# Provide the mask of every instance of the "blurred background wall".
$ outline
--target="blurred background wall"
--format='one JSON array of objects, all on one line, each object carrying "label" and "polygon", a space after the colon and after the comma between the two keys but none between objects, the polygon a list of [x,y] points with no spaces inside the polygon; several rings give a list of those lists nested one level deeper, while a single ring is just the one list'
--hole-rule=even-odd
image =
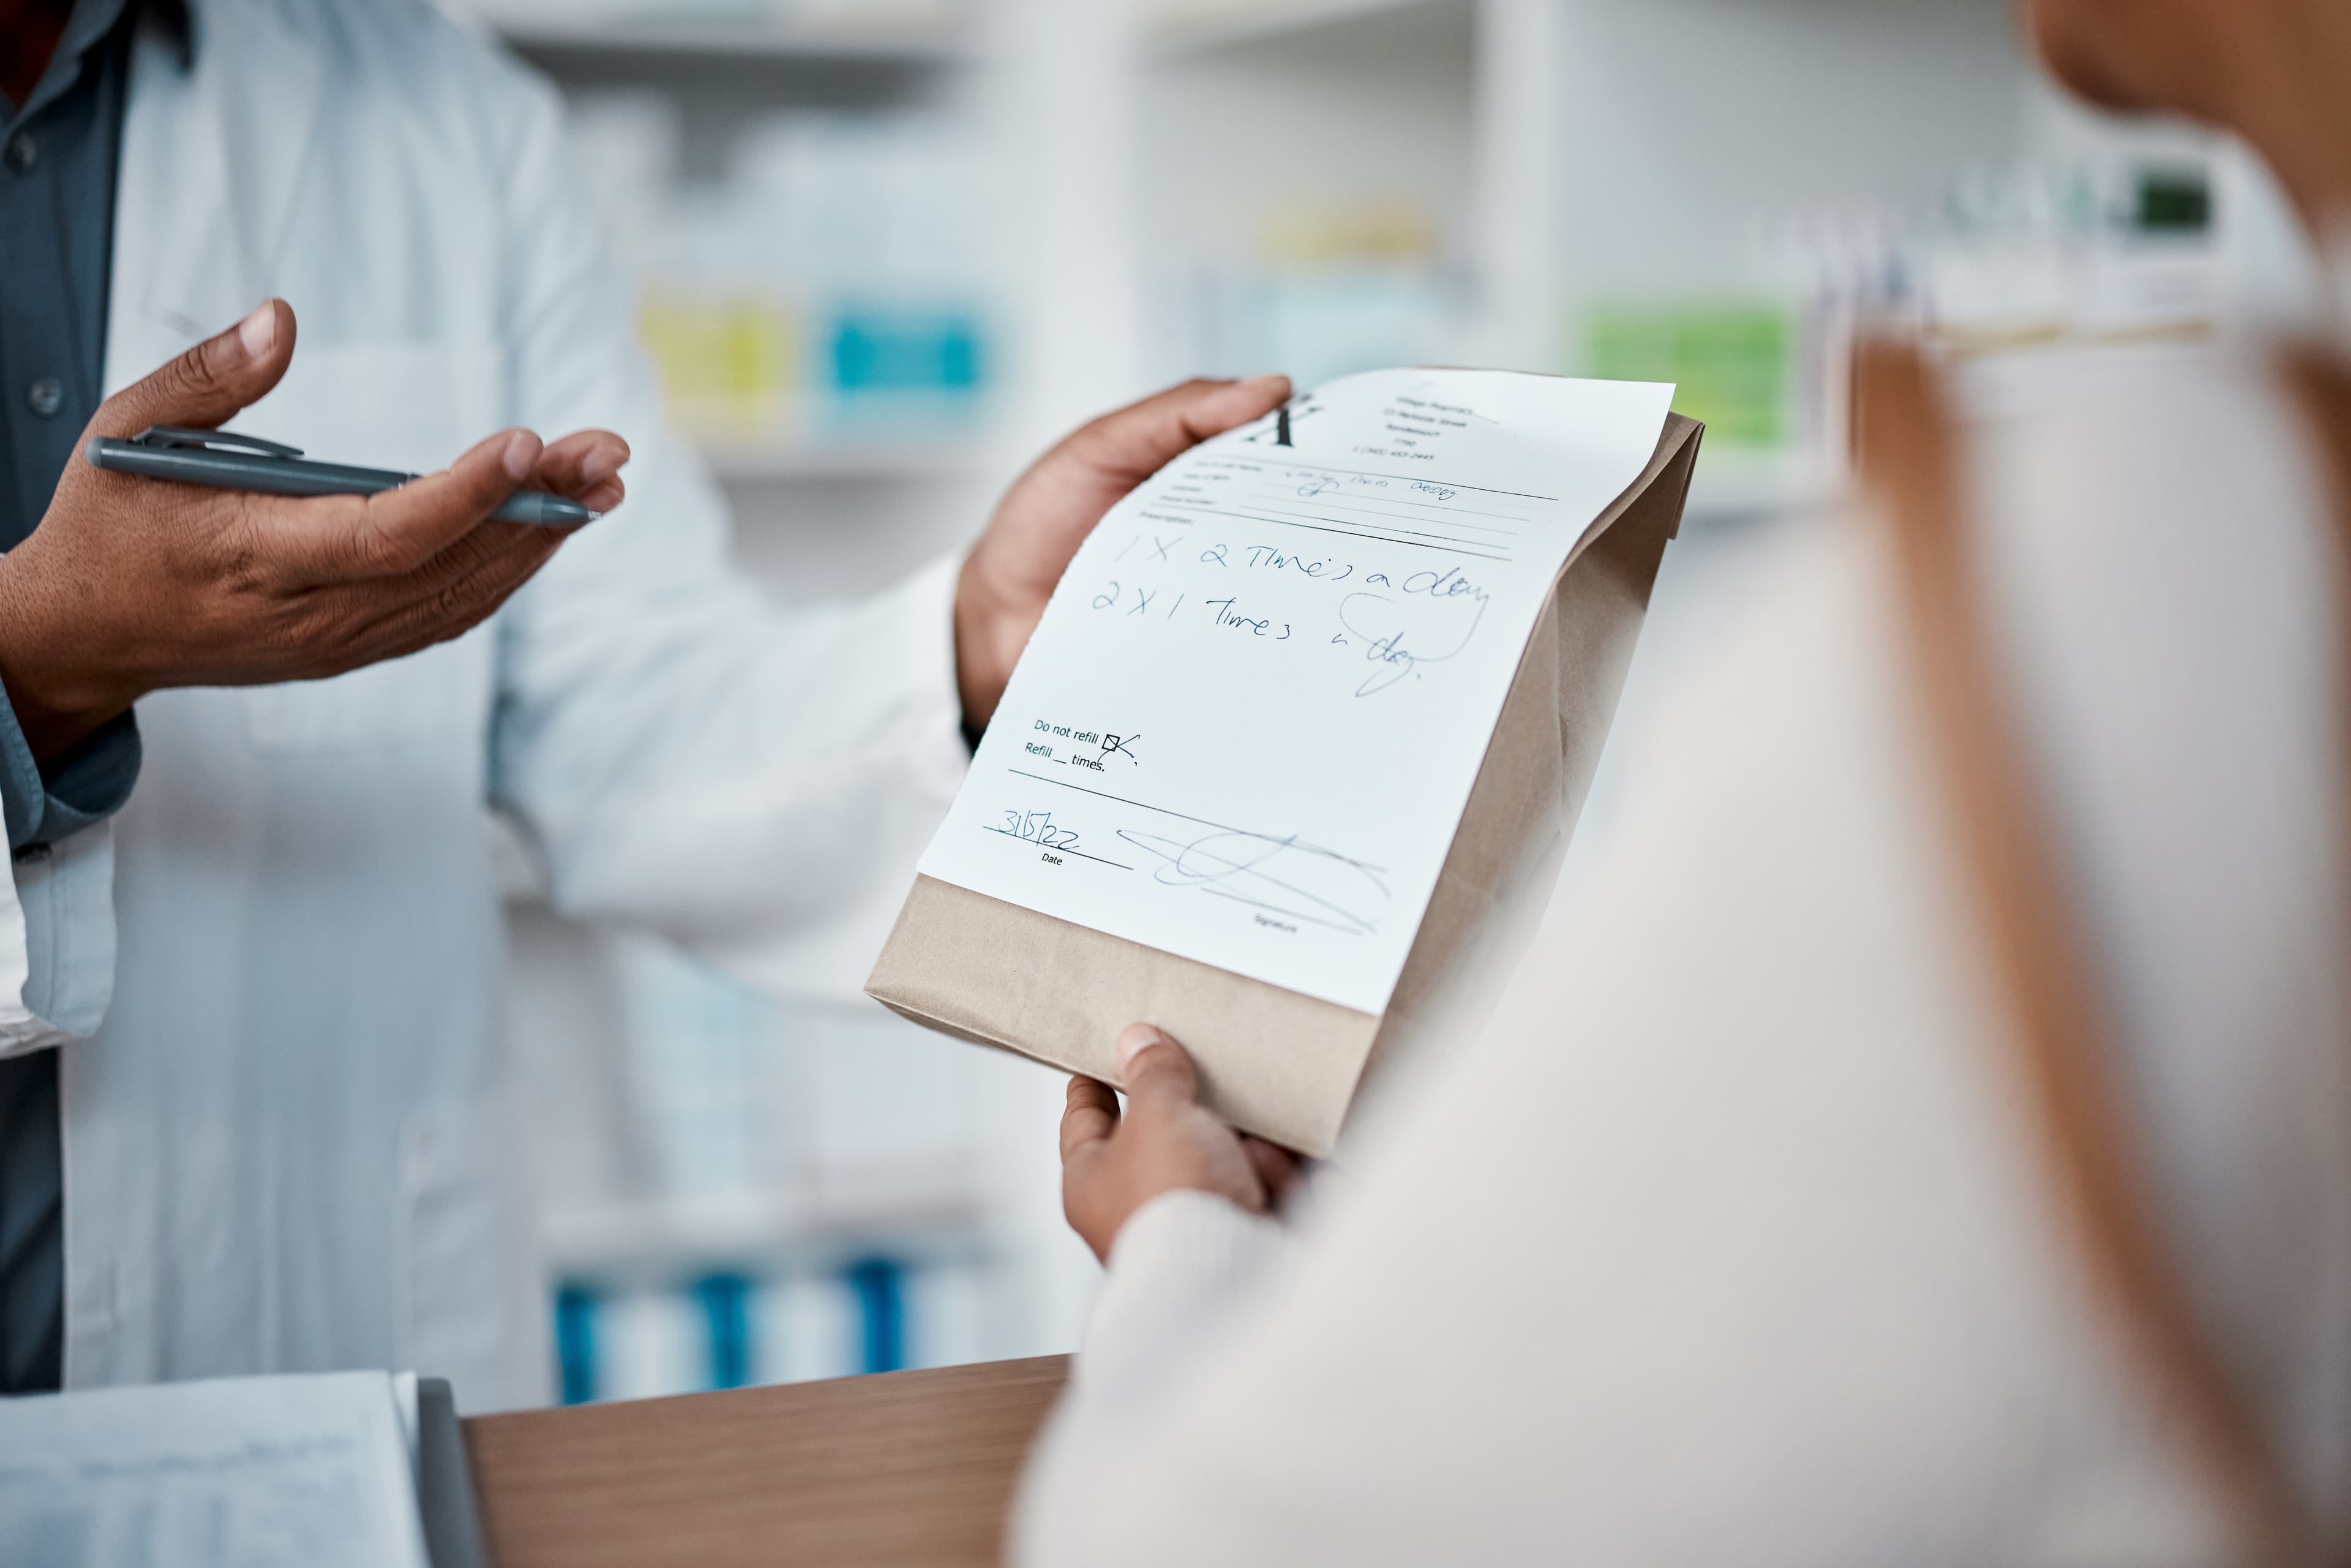
[{"label": "blurred background wall", "polygon": [[[2025,353],[2060,340],[2161,341],[2301,309],[2309,277],[2273,190],[2238,152],[2179,129],[2098,123],[2036,85],[2003,0],[473,0],[460,11],[559,85],[676,425],[703,448],[735,505],[739,557],[783,600],[827,599],[871,588],[973,538],[1019,464],[1077,420],[1181,376],[1287,371],[1303,382],[1400,362],[1476,364],[1674,381],[1711,433],[1682,539],[1669,556],[1619,733],[1674,663],[1708,645],[1722,570],[1755,539],[1839,484],[1846,424],[1843,353],[1858,321],[1893,315],[1970,354]],[[529,1084],[566,1397],[612,1397],[1040,1353],[1074,1344],[1093,1281],[1092,1263],[1060,1227],[1051,1135],[1061,1081],[1042,1069],[919,1033],[859,999],[852,973],[828,997],[757,998],[651,943],[583,933],[549,912],[522,852],[512,854],[513,1033]],[[1605,766],[1577,843],[1588,852],[1625,781]]]}]

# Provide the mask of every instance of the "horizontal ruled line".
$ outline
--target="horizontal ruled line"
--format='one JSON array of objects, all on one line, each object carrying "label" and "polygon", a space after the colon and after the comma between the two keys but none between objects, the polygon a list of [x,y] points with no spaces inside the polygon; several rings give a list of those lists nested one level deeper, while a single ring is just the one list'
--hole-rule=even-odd
[{"label": "horizontal ruled line", "polygon": [[1187,503],[1160,502],[1201,513],[1364,539],[1409,548],[1418,548],[1505,563],[1514,559],[1510,554],[1496,554],[1458,542],[1432,543],[1426,538],[1398,538],[1393,534],[1413,531],[1398,529],[1391,533],[1374,532],[1363,527],[1323,526],[1285,518]]}]

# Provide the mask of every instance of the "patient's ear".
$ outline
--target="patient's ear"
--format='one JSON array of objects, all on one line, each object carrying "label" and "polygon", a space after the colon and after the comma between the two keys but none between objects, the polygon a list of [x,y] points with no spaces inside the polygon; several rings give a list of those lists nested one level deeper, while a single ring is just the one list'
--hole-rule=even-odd
[{"label": "patient's ear", "polygon": [[2279,0],[2018,0],[2024,34],[2047,69],[2067,89],[2095,106],[2122,113],[2173,112],[2210,120],[2221,111],[2230,61],[2253,49],[2258,38],[2277,30]]},{"label": "patient's ear", "polygon": [[2089,102],[2112,110],[2172,113],[2239,135],[2262,155],[2314,229],[2351,212],[2351,6],[2341,0],[2019,0],[2024,32],[2047,68],[2064,86]]},{"label": "patient's ear", "polygon": [[2044,68],[2063,86],[2076,96],[2098,107],[2127,113],[2149,107],[2131,89],[2116,63],[2098,47],[2099,31],[2095,13],[2112,10],[2091,0],[2018,0],[2017,7],[2023,34]]}]

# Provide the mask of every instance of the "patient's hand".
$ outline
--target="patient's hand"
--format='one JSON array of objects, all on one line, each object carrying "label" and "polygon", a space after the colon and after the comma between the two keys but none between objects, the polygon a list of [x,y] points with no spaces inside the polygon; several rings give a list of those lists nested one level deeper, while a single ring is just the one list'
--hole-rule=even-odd
[{"label": "patient's hand", "polygon": [[1280,1202],[1298,1176],[1297,1157],[1260,1139],[1237,1134],[1197,1103],[1196,1071],[1183,1050],[1155,1027],[1136,1024],[1123,1032],[1117,1043],[1125,1070],[1129,1103],[1123,1117],[1110,1087],[1085,1076],[1072,1079],[1061,1130],[1064,1209],[1071,1226],[1104,1262],[1127,1219],[1153,1198],[1176,1190],[1197,1190],[1221,1197],[1253,1213],[1265,1213]]}]

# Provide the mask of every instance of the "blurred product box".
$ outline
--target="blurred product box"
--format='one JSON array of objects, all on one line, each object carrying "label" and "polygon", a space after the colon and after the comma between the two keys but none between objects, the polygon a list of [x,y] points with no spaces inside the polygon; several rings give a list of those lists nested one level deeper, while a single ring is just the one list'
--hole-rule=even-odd
[{"label": "blurred product box", "polygon": [[1836,213],[1786,217],[1760,238],[1745,277],[1719,291],[1689,298],[1620,298],[1573,301],[1565,360],[1582,374],[1677,382],[1676,411],[1707,423],[1709,441],[1698,469],[1700,490],[1719,510],[1768,510],[1809,500],[1837,483],[1850,456],[1849,361],[1856,335],[1883,330],[1917,334],[1951,353],[1980,357],[2073,344],[2178,340],[2209,334],[2222,310],[2221,259],[2208,172],[2192,166],[2097,166],[2063,162],[1976,167],[1953,179],[1931,211]]},{"label": "blurred product box", "polygon": [[773,1000],[649,938],[626,938],[612,944],[625,1034],[632,1109],[643,1124],[659,1198],[685,1204],[804,1202],[833,1219],[870,1217],[885,1223],[921,1222],[958,1210],[967,1195],[984,1137],[967,1053],[869,1005],[842,1003],[790,1005]]},{"label": "blurred product box", "polygon": [[1979,170],[1955,182],[1936,221],[1913,242],[1917,319],[1947,349],[1972,354],[1994,353],[2064,342],[2113,343],[2200,338],[2214,329],[2223,308],[2222,270],[2210,170],[2187,164],[2101,168],[2058,164]]},{"label": "blurred product box", "polygon": [[730,141],[719,177],[689,183],[684,176],[684,119],[679,104],[649,89],[585,94],[572,103],[575,131],[622,261],[638,291],[641,334],[677,428],[714,447],[777,446],[835,435],[896,441],[956,436],[982,414],[995,378],[994,299],[999,296],[986,186],[990,168],[967,128],[938,114],[907,111],[789,111],[754,118]]},{"label": "blurred product box", "polygon": [[566,1405],[650,1397],[963,1364],[987,1358],[992,1273],[983,1257],[910,1259],[875,1251],[825,1268],[720,1270],[617,1287],[574,1280],[559,1290],[553,1304],[559,1396]]},{"label": "blurred product box", "polygon": [[773,438],[794,425],[794,401],[803,389],[799,325],[790,302],[778,296],[681,289],[650,284],[643,294],[639,312],[640,336],[662,381],[673,419],[683,429],[735,444]]},{"label": "blurred product box", "polygon": [[1793,438],[1799,326],[1787,308],[1768,302],[1664,308],[1618,307],[1599,308],[1589,319],[1585,361],[1592,375],[1604,379],[1677,383],[1674,411],[1706,423],[1710,444],[1767,449],[1782,447]]},{"label": "blurred product box", "polygon": [[622,938],[611,943],[624,1027],[632,1109],[643,1124],[663,1198],[709,1198],[772,1192],[791,1181],[797,1153],[788,1051],[781,1041],[778,1007],[651,938]]},{"label": "blurred product box", "polygon": [[969,401],[984,385],[984,329],[976,313],[953,309],[842,305],[832,325],[831,382],[844,403],[905,396]]},{"label": "blurred product box", "polygon": [[1468,290],[1461,271],[1444,255],[1436,221],[1409,204],[1388,202],[1318,213],[1280,212],[1263,219],[1250,257],[1238,264],[1203,264],[1179,285],[1184,309],[1174,314],[1186,340],[1169,346],[1183,373],[1247,374],[1279,370],[1306,387],[1362,371],[1401,365],[1462,363],[1469,339]]}]

